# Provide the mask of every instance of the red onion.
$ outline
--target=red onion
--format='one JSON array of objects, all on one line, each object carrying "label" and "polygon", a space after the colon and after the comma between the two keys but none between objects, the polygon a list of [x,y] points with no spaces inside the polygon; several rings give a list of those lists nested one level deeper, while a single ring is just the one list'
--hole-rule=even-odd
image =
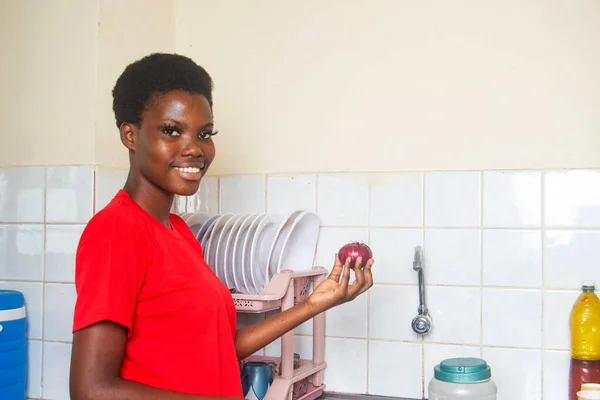
[{"label": "red onion", "polygon": [[349,256],[351,258],[350,267],[354,269],[358,257],[362,257],[360,268],[364,268],[368,260],[372,258],[372,252],[370,248],[366,244],[359,242],[353,242],[343,246],[338,253],[339,259],[343,264]]}]

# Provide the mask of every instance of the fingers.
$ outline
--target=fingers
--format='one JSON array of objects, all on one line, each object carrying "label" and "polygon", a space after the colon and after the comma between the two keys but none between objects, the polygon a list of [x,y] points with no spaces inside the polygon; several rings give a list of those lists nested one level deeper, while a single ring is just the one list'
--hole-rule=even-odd
[{"label": "fingers", "polygon": [[355,272],[356,280],[351,286],[349,290],[349,294],[352,299],[365,292],[373,286],[373,280],[372,273],[371,269],[374,262],[374,259],[369,259],[363,269],[360,268],[360,263],[357,263],[354,272]]},{"label": "fingers", "polygon": [[339,283],[343,270],[343,266],[341,262],[337,253],[335,255],[334,266],[328,278],[333,280]]},{"label": "fingers", "polygon": [[366,264],[364,270],[364,282],[363,286],[359,292],[358,294],[361,294],[365,292],[373,286],[372,265],[374,264],[374,260],[373,259],[369,259]]},{"label": "fingers", "polygon": [[352,258],[348,257],[344,265],[342,279],[340,283],[340,286],[344,295],[345,296],[348,292],[349,283],[351,272],[350,263],[351,259]]},{"label": "fingers", "polygon": [[364,285],[365,281],[364,272],[361,266],[362,262],[362,258],[358,257],[355,263],[354,268],[355,280],[351,286],[349,290],[349,296],[353,299],[357,296]]}]

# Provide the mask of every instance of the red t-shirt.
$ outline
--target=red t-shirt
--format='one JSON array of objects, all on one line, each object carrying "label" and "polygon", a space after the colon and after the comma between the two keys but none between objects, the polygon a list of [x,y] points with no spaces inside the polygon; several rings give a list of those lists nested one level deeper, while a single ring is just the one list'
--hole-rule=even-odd
[{"label": "red t-shirt", "polygon": [[98,322],[108,320],[123,325],[129,330],[121,371],[123,378],[166,390],[200,395],[242,397],[241,381],[234,341],[236,332],[236,310],[230,293],[205,262],[199,243],[183,220],[176,215],[170,214],[170,230],[135,203],[125,191],[120,190],[110,203],[90,220],[82,235],[77,249],[75,282],[77,293],[73,332]]}]

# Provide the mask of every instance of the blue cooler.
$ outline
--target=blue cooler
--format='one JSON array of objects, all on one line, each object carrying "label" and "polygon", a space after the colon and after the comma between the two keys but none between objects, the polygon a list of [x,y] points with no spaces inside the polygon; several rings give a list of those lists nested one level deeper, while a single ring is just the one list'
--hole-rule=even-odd
[{"label": "blue cooler", "polygon": [[26,400],[27,363],[27,347],[26,326],[27,324],[24,297],[21,292],[9,290],[0,290],[0,399],[5,400]]}]

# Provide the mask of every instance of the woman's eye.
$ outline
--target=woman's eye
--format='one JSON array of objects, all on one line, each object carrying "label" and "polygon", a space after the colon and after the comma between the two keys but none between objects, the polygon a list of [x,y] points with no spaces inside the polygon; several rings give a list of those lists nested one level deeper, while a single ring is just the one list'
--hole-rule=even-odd
[{"label": "woman's eye", "polygon": [[170,127],[164,127],[163,129],[162,127],[162,132],[169,136],[179,136],[179,132],[174,128]]},{"label": "woman's eye", "polygon": [[214,131],[203,131],[199,133],[199,137],[203,139],[216,135],[219,132],[216,130],[212,130]]}]

